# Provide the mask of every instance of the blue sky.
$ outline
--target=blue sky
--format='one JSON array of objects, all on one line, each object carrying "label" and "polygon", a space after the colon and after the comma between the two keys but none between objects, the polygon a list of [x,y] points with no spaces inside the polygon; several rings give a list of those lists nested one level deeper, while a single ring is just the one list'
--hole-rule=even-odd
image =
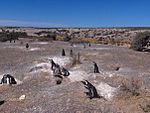
[{"label": "blue sky", "polygon": [[0,0],[0,26],[20,26],[47,27],[112,27],[143,26],[150,26],[150,0]]}]

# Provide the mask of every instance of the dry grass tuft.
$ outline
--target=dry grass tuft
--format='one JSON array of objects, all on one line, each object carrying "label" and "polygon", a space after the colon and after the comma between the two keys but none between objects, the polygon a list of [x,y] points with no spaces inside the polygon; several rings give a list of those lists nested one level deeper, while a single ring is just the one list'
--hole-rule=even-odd
[{"label": "dry grass tuft", "polygon": [[75,54],[72,59],[71,63],[71,67],[73,67],[79,64],[81,64],[81,61],[80,56],[81,58],[80,53],[76,54],[78,55]]},{"label": "dry grass tuft", "polygon": [[133,96],[139,96],[140,94],[140,85],[141,87],[140,80],[136,78],[131,77],[133,78],[130,79],[126,79],[122,80],[122,81],[121,85],[120,90],[126,93],[129,93]]}]

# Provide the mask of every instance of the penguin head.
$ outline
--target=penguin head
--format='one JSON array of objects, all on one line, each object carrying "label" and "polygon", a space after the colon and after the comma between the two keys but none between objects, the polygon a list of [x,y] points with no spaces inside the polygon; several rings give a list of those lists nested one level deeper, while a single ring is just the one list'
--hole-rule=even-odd
[{"label": "penguin head", "polygon": [[92,60],[93,64],[97,64],[95,63],[97,62],[93,61]]},{"label": "penguin head", "polygon": [[52,63],[54,62],[53,59],[49,59],[49,62]]},{"label": "penguin head", "polygon": [[87,80],[84,80],[80,82],[83,83],[85,85],[89,84],[88,83],[88,81]]},{"label": "penguin head", "polygon": [[3,76],[4,78],[7,77],[8,74],[4,74]]}]

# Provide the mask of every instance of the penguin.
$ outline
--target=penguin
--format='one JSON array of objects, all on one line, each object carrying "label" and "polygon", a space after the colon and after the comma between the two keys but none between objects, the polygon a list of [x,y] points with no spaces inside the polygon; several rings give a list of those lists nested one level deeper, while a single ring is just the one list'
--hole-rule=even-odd
[{"label": "penguin", "polygon": [[73,57],[73,50],[71,48],[70,53],[70,57]]},{"label": "penguin", "polygon": [[53,72],[56,66],[56,63],[52,60],[54,59],[50,59],[51,67],[51,69]]},{"label": "penguin", "polygon": [[29,48],[29,44],[27,42],[26,44],[26,48],[28,49]]},{"label": "penguin", "polygon": [[63,80],[63,77],[60,75],[54,75],[54,78],[57,85],[61,84]]},{"label": "penguin", "polygon": [[91,43],[89,43],[88,46],[91,47]]},{"label": "penguin", "polygon": [[93,61],[94,65],[94,73],[100,73],[99,70],[98,65],[94,62]]},{"label": "penguin", "polygon": [[62,49],[62,56],[66,56],[65,51],[66,50]]},{"label": "penguin", "polygon": [[70,75],[69,71],[63,67],[62,66],[61,71],[62,75],[65,76],[65,77]]},{"label": "penguin", "polygon": [[53,70],[53,74],[56,75],[62,75],[60,66],[57,64],[56,64]]},{"label": "penguin", "polygon": [[11,84],[9,85],[13,84],[17,84],[17,83],[14,77],[9,74],[4,74],[4,75],[1,81],[1,84]]},{"label": "penguin", "polygon": [[92,85],[89,81],[85,80],[80,82],[83,83],[85,88],[89,91],[87,92],[85,92],[87,96],[91,99],[96,98],[100,98],[100,97],[98,93],[96,88],[94,88],[96,87]]}]

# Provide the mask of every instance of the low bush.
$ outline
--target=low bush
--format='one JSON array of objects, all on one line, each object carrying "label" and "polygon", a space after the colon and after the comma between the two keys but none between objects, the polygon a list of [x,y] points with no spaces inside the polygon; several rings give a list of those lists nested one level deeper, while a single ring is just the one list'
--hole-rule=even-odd
[{"label": "low bush", "polygon": [[150,32],[141,32],[143,33],[138,33],[133,39],[131,45],[131,49],[138,51],[142,51],[145,46],[149,43],[150,37]]},{"label": "low bush", "polygon": [[139,93],[140,87],[140,80],[137,79],[132,77],[133,78],[128,79],[124,79],[121,84],[120,90],[127,93],[131,93],[133,97],[134,96],[137,96],[141,94]]},{"label": "low bush", "polygon": [[1,42],[5,42],[11,40],[18,40],[19,37],[23,38],[28,37],[27,33],[23,32],[13,32],[15,31],[11,32],[2,30],[4,31],[0,33],[0,40]]}]

